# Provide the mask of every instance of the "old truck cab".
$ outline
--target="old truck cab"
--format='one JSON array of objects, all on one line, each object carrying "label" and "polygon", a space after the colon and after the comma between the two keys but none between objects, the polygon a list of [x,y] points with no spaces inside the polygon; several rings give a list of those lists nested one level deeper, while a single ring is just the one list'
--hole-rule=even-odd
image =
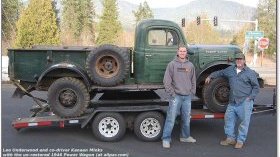
[{"label": "old truck cab", "polygon": [[158,20],[151,19],[140,22],[136,28],[135,34],[134,55],[134,67],[135,77],[137,81],[136,83],[142,84],[145,83],[149,84],[154,83],[162,84],[162,81],[166,66],[172,60],[173,60],[176,55],[179,43],[187,44],[184,36],[182,31],[176,23],[170,21],[164,20]]}]

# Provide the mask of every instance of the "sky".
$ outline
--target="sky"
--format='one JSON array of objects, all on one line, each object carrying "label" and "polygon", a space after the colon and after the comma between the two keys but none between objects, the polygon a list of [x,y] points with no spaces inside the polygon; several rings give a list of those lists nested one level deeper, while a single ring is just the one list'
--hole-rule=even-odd
[{"label": "sky", "polygon": [[[165,8],[176,7],[187,4],[188,3],[194,0],[146,0],[149,6],[152,8]],[[229,0],[227,1],[232,1],[237,2],[244,5],[254,7],[256,8],[258,4],[259,0]],[[122,1],[127,1],[131,3],[133,3],[139,5],[139,4],[144,2],[145,0],[124,0]]]}]

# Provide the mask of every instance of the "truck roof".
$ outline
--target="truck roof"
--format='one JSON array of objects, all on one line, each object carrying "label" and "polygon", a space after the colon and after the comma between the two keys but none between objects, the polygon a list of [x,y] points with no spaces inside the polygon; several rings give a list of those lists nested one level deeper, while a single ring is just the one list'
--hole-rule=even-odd
[{"label": "truck roof", "polygon": [[138,28],[139,29],[146,28],[150,26],[154,26],[156,25],[163,26],[161,25],[168,26],[179,27],[179,25],[174,22],[166,20],[160,19],[148,19],[144,20],[143,19],[140,23],[139,21]]}]

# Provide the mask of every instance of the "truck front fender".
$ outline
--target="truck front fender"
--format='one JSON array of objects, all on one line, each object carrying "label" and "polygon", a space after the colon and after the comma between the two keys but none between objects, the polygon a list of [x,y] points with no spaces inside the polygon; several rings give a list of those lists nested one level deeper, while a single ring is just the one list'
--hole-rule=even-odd
[{"label": "truck front fender", "polygon": [[[219,61],[221,62],[216,62],[212,64],[206,65],[208,66],[201,71],[199,73],[197,76],[198,80],[197,78],[197,84],[200,84],[201,81],[205,81],[204,80],[209,73],[209,76],[212,72],[216,71],[221,70],[228,67],[228,66],[235,65],[233,64],[235,63],[231,62]],[[259,85],[262,89],[264,86],[264,81],[259,75],[257,72],[255,72],[258,80]]]},{"label": "truck front fender", "polygon": [[221,70],[228,67],[229,66],[234,65],[234,63],[233,62],[221,61],[217,61],[219,62],[215,62],[207,65],[206,68],[205,68],[198,73],[197,77],[198,79],[197,78],[197,83],[202,82],[200,81],[204,81],[203,78],[204,80],[204,76],[205,78],[207,74],[210,74],[215,71]]},{"label": "truck front fender", "polygon": [[56,64],[51,66],[46,70],[42,73],[38,79],[36,86],[38,87],[44,78],[48,76],[49,73],[60,69],[65,69],[70,70],[70,71],[75,73],[80,77],[84,80],[83,81],[88,88],[88,90],[90,90],[91,84],[90,78],[89,78],[84,70],[78,66],[75,65],[70,63],[58,63],[60,64]]}]

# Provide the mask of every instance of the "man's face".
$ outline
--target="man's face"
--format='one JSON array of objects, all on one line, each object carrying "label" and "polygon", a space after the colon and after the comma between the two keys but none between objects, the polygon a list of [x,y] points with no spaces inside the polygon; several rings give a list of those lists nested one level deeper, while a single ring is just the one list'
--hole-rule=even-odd
[{"label": "man's face", "polygon": [[177,56],[178,55],[180,59],[185,59],[187,55],[187,49],[184,47],[180,47],[177,52]]},{"label": "man's face", "polygon": [[237,68],[243,68],[245,64],[245,60],[241,58],[237,58],[236,60],[236,64]]}]

